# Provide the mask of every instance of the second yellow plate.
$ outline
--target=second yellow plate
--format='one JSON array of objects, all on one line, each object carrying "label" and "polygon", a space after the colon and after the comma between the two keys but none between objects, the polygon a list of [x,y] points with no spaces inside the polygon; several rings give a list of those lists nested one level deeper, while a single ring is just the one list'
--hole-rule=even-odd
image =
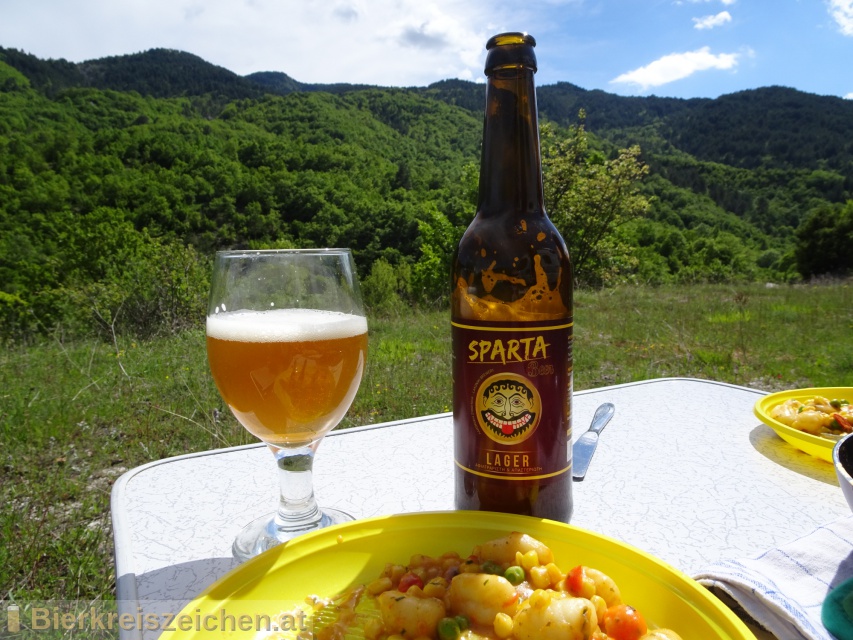
[{"label": "second yellow plate", "polygon": [[770,411],[777,405],[792,399],[803,401],[810,399],[816,396],[823,396],[830,399],[837,398],[845,398],[853,403],[853,387],[820,387],[791,390],[774,393],[765,396],[754,404],[754,413],[759,419],[772,429],[784,440],[793,446],[802,451],[825,461],[832,462],[832,451],[838,439],[818,436],[803,432],[786,425],[770,417]]}]

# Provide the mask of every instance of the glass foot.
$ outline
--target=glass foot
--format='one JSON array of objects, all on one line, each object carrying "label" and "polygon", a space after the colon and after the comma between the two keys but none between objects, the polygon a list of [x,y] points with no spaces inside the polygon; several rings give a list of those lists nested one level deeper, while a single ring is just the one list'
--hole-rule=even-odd
[{"label": "glass foot", "polygon": [[239,562],[243,562],[260,554],[280,544],[304,534],[322,529],[329,526],[354,520],[353,516],[339,510],[326,508],[322,510],[322,516],[320,520],[301,528],[285,528],[277,525],[275,519],[275,513],[268,514],[260,517],[248,524],[237,536],[232,546],[232,554]]}]

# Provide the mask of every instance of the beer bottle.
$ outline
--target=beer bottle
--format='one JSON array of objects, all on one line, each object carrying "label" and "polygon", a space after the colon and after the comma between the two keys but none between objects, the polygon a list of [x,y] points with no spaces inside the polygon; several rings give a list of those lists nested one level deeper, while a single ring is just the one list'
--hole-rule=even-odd
[{"label": "beer bottle", "polygon": [[451,306],[453,350],[453,400],[455,451],[455,499],[457,508],[525,514],[568,522],[572,512],[572,485],[570,444],[572,379],[573,273],[565,242],[547,216],[544,205],[534,78],[536,65],[534,37],[520,32],[494,35],[486,44],[486,102],[477,213],[459,243],[453,260]]}]

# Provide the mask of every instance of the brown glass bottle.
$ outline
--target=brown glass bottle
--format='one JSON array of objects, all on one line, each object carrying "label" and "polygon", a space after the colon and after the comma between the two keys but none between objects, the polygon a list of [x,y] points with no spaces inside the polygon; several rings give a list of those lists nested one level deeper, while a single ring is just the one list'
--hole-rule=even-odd
[{"label": "brown glass bottle", "polygon": [[453,398],[457,508],[519,513],[569,522],[572,511],[571,459],[572,333],[573,272],[565,243],[547,216],[544,206],[534,78],[536,69],[535,40],[527,34],[510,33],[493,36],[487,44],[486,75],[486,104],[477,214],[457,246],[452,273],[451,317],[453,340]]}]

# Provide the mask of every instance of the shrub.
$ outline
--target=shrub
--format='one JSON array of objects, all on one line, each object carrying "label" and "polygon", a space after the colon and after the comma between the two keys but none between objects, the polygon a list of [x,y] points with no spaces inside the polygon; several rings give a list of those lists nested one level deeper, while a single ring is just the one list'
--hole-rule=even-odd
[{"label": "shrub", "polygon": [[394,266],[383,258],[379,258],[374,263],[369,274],[361,283],[365,303],[369,312],[375,315],[386,316],[400,313],[406,307],[403,298],[408,296],[408,286],[410,268],[404,263]]},{"label": "shrub", "polygon": [[146,337],[167,333],[175,333],[186,328],[202,326],[205,317],[211,270],[211,259],[198,254],[194,248],[175,241],[163,242],[153,239],[141,246],[134,262],[116,278],[91,284],[80,291],[89,299],[91,314],[100,330]]}]

